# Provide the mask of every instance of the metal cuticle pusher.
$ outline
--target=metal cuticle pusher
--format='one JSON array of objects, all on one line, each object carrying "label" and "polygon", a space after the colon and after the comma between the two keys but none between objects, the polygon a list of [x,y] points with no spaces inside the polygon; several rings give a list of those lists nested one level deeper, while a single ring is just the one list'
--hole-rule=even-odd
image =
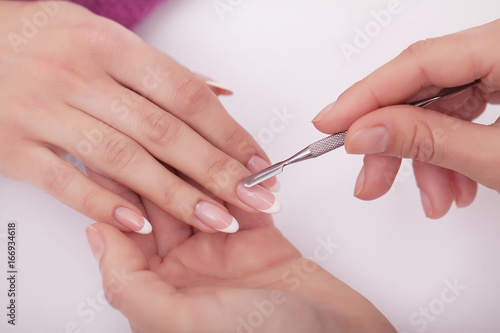
[{"label": "metal cuticle pusher", "polygon": [[[285,166],[320,156],[326,153],[336,149],[344,145],[344,139],[347,131],[336,133],[315,142],[309,145],[291,157],[258,172],[244,179],[241,183],[246,187],[251,187],[277,175],[282,172]],[[460,86],[442,89],[436,95],[429,98],[408,104],[409,105],[420,107],[424,107],[440,99],[454,95],[480,83],[480,78],[470,83]]]}]

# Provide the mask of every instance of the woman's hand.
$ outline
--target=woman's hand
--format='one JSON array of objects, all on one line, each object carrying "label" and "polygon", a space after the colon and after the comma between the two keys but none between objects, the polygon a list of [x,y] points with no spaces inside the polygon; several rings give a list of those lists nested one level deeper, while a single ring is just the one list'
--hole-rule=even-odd
[{"label": "woman's hand", "polygon": [[[397,57],[345,91],[334,104],[327,106],[313,121],[318,129],[329,134],[348,129],[345,146],[348,153],[365,154],[364,165],[356,183],[355,195],[361,199],[370,200],[380,197],[389,190],[396,176],[402,157],[413,159],[414,174],[421,192],[422,203],[427,216],[438,219],[448,211],[454,200],[459,208],[469,205],[476,195],[477,182],[496,190],[500,191],[500,149],[500,125],[498,121],[488,127],[470,122],[482,113],[487,103],[500,103],[500,45],[497,40],[500,30],[500,19],[488,24],[447,36],[422,41],[412,45]],[[430,110],[404,105],[390,106],[406,101],[412,101],[431,96],[442,87],[450,87],[469,83],[481,77],[481,84],[449,99],[436,102],[429,106]]]},{"label": "woman's hand", "polygon": [[[94,220],[110,223],[122,229],[148,233],[150,228],[137,206],[97,184],[60,156],[71,153],[95,172],[118,182],[149,199],[163,210],[188,224],[209,232],[228,227],[233,221],[225,207],[181,178],[185,175],[222,200],[248,211],[276,211],[278,203],[270,192],[261,187],[249,190],[237,184],[251,172],[268,163],[266,156],[251,136],[228,115],[216,96],[203,81],[169,57],[149,46],[130,31],[81,7],[69,2],[48,2],[0,1],[0,34],[4,37],[0,44],[0,173],[8,177],[33,184]],[[172,172],[165,168],[164,164],[176,170]]]},{"label": "woman's hand", "polygon": [[227,208],[240,221],[242,230],[235,234],[211,234],[196,232],[190,227],[163,212],[147,200],[143,200],[145,209],[154,229],[152,235],[124,234],[106,224],[96,224],[87,228],[87,235],[92,251],[99,262],[105,293],[110,304],[126,315],[134,333],[207,332],[396,332],[391,324],[369,301],[311,261],[304,258],[282,235],[274,226],[270,216],[265,214],[250,214],[231,206]]}]

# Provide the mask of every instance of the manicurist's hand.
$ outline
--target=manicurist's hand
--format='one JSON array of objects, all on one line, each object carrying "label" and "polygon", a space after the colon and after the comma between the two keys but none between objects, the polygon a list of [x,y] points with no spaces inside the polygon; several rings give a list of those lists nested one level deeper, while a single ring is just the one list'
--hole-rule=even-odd
[{"label": "manicurist's hand", "polygon": [[[270,216],[265,214],[251,214],[231,206],[227,210],[240,221],[241,230],[234,234],[193,232],[193,228],[168,215],[143,198],[145,213],[154,227],[151,235],[123,234],[112,226],[100,223],[87,227],[87,236],[92,250],[99,264],[106,296],[111,305],[122,312],[128,319],[134,333],[203,332],[301,332],[396,332],[391,324],[369,301],[311,261],[304,258],[282,235],[274,226]],[[318,253],[324,257],[326,250]]]},{"label": "manicurist's hand", "polygon": [[206,83],[171,58],[149,46],[130,31],[77,5],[63,1],[0,1],[0,97],[0,173],[5,176],[33,184],[68,205],[97,221],[110,223],[124,230],[147,233],[151,228],[136,205],[99,185],[60,157],[69,153],[81,160],[90,171],[117,182],[152,201],[160,208],[186,223],[208,232],[228,227],[233,220],[226,208],[184,179],[189,178],[220,199],[248,211],[277,211],[278,203],[272,194],[262,187],[247,189],[237,185],[243,178],[267,164],[266,156],[249,134],[230,117],[210,87],[217,93],[224,93],[213,83]]},{"label": "manicurist's hand", "polygon": [[[345,91],[334,104],[327,106],[313,121],[318,129],[329,134],[348,129],[345,146],[348,153],[365,154],[364,163],[355,187],[355,196],[366,200],[375,199],[386,193],[392,185],[403,157],[413,159],[414,174],[421,192],[422,203],[427,217],[439,218],[448,211],[453,201],[460,207],[466,206],[472,202],[476,194],[478,183],[500,191],[500,125],[498,121],[489,126],[476,124],[470,122],[482,113],[487,103],[500,103],[500,45],[497,38],[500,33],[500,19],[488,24],[450,35],[418,42],[412,45],[397,57]],[[425,109],[405,105],[387,106],[417,100],[434,95],[441,87],[453,87],[471,82],[479,78],[482,82],[477,86],[451,98],[434,103]]]}]

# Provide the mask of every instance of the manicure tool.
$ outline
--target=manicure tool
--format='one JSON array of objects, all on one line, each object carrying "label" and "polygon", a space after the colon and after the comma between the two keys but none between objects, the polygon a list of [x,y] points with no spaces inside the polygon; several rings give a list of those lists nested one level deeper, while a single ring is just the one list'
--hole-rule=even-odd
[{"label": "manicure tool", "polygon": [[[275,164],[244,179],[241,183],[246,187],[251,187],[277,175],[282,172],[285,166],[302,161],[320,156],[344,145],[344,139],[347,131],[343,131],[329,136],[313,143],[308,146],[291,157]],[[412,103],[407,103],[410,105],[424,108],[428,105],[440,99],[449,97],[478,84],[480,80],[480,78],[470,83],[461,86],[446,88],[439,91],[437,95]]]}]

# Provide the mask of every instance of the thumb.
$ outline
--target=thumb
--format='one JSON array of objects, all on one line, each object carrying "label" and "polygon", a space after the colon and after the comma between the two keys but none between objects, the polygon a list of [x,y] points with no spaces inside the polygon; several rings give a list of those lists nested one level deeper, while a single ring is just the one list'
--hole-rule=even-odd
[{"label": "thumb", "polygon": [[486,186],[500,191],[500,170],[497,166],[500,162],[500,156],[497,143],[500,139],[500,129],[496,126],[488,126],[476,124],[455,118],[430,110],[404,105],[397,105],[383,108],[370,113],[359,119],[349,128],[345,142],[346,152],[354,154],[378,154],[406,158],[428,163],[456,171]]},{"label": "thumb", "polygon": [[[162,323],[158,322],[159,318],[164,318],[164,314],[171,310],[170,304],[165,304],[165,300],[177,293],[175,289],[160,279],[158,275],[150,271],[148,262],[145,256],[136,244],[124,234],[112,226],[101,223],[87,227],[86,232],[89,245],[99,264],[103,282],[104,293],[110,305],[124,314],[134,327],[161,327]],[[159,315],[158,311],[165,312]]]}]

